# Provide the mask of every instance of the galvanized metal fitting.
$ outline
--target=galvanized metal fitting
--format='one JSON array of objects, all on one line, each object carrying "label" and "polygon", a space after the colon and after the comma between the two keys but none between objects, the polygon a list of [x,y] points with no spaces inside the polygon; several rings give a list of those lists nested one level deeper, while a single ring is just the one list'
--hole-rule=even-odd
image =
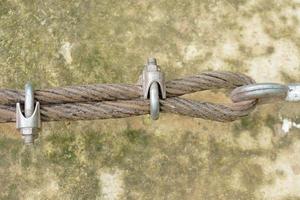
[{"label": "galvanized metal fitting", "polygon": [[235,89],[231,92],[231,98],[233,102],[238,102],[252,100],[258,99],[261,103],[266,103],[271,102],[275,100],[283,100],[286,98],[288,91],[288,87],[285,85],[274,83],[258,83],[256,84],[252,84],[239,87]]},{"label": "galvanized metal fitting", "polygon": [[292,84],[288,84],[288,90],[287,95],[285,100],[288,101],[300,101],[300,83],[296,83]]},{"label": "galvanized metal fitting", "polygon": [[155,120],[159,118],[159,113],[160,109],[159,104],[159,98],[164,99],[166,98],[166,87],[165,83],[164,74],[161,72],[159,67],[155,58],[149,58],[147,63],[143,71],[142,79],[143,87],[143,93],[144,99],[146,99],[150,98],[150,114],[152,119]]},{"label": "galvanized metal fitting", "polygon": [[34,91],[32,85],[28,82],[25,86],[25,94],[24,111],[25,117],[23,114],[21,108],[20,103],[16,103],[16,128],[19,129],[22,136],[25,144],[32,144],[34,141],[34,137],[36,133],[37,129],[39,129],[41,125],[40,110],[40,106],[39,102],[34,103]]},{"label": "galvanized metal fitting", "polygon": [[269,103],[273,102],[277,100],[294,101],[300,101],[300,84],[298,83],[290,84],[286,85],[275,83],[257,83],[259,84],[254,84],[242,86],[235,89],[231,92],[231,98],[233,102],[238,102],[252,100],[260,100],[257,102],[262,103]]}]

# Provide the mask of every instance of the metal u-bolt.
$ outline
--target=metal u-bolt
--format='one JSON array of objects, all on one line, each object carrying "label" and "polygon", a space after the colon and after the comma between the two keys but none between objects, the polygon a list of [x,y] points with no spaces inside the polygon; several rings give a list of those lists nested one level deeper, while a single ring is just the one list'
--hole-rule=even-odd
[{"label": "metal u-bolt", "polygon": [[158,84],[157,82],[153,82],[150,87],[149,93],[150,95],[150,113],[151,117],[153,120],[157,120],[159,117],[160,106],[159,103],[159,91]]},{"label": "metal u-bolt", "polygon": [[[28,82],[25,86],[25,94],[24,111],[25,117],[28,118],[33,114],[34,110],[34,93],[32,85],[29,83]],[[26,144],[32,144],[33,142],[33,134],[34,134],[32,129],[30,128],[24,128],[22,131],[22,133],[25,145]]]},{"label": "metal u-bolt", "polygon": [[[158,83],[155,81],[151,83],[149,91],[150,101],[150,115],[152,119],[153,120],[157,120],[159,117],[160,106],[159,103],[159,90]],[[148,61],[147,65],[152,65],[157,66],[157,62],[155,58],[149,58]]]},{"label": "metal u-bolt", "polygon": [[29,83],[28,82],[25,86],[25,98],[24,109],[24,113],[26,118],[30,117],[33,114],[34,110],[34,93],[32,85]]}]

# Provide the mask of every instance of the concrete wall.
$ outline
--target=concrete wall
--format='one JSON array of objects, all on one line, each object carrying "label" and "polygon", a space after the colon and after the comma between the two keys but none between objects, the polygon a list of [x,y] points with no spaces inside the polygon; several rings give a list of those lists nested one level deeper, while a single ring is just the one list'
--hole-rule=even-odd
[{"label": "concrete wall", "polygon": [[[258,107],[250,116],[231,123],[221,123],[163,113],[158,121],[152,122],[148,116],[134,117],[126,119],[44,123],[41,135],[33,148],[25,148],[13,124],[0,124],[0,199],[101,199],[105,200],[126,199],[248,199],[278,199],[283,200],[300,199],[300,104],[277,103]],[[173,0],[157,1],[135,0],[130,1],[100,0],[0,0],[0,88],[21,88],[30,79],[37,89],[74,84],[136,82],[147,57],[155,56],[169,80],[207,70],[226,70],[245,73],[259,82],[279,82],[284,83],[300,81],[300,1],[296,0],[197,0],[185,1]],[[189,96],[194,98],[220,102],[229,102],[221,90]]]}]

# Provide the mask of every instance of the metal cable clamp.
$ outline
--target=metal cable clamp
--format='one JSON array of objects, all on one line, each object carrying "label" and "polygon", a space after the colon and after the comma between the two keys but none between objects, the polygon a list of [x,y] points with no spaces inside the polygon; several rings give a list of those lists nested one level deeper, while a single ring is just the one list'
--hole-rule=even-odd
[{"label": "metal cable clamp", "polygon": [[40,110],[40,106],[39,102],[34,103],[34,91],[32,85],[28,82],[25,86],[25,94],[24,111],[25,117],[23,114],[21,108],[20,103],[16,103],[16,128],[20,130],[22,136],[25,144],[32,144],[34,141],[34,137],[36,133],[36,131],[41,125]]},{"label": "metal cable clamp", "polygon": [[157,62],[155,58],[149,58],[147,63],[143,71],[142,77],[143,89],[143,95],[144,99],[146,99],[150,98],[150,114],[152,119],[155,120],[159,118],[160,105],[159,104],[159,98],[164,99],[166,98],[166,88],[164,76],[163,72],[160,71],[160,67],[157,64]]}]

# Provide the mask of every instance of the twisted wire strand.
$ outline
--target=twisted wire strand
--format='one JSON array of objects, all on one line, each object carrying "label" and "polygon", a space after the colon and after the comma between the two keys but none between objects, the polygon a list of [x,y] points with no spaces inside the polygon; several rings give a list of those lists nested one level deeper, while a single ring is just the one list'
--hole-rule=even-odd
[{"label": "twisted wire strand", "polygon": [[[35,100],[40,102],[40,104],[63,103],[82,102],[105,101],[128,100],[141,98],[142,94],[142,89],[141,85],[125,84],[96,84],[92,85],[71,86],[49,89],[35,90]],[[256,83],[249,77],[240,73],[224,72],[205,72],[198,75],[189,76],[184,78],[172,80],[166,82],[167,97],[181,96],[182,95],[205,90],[225,88],[234,88],[245,85]],[[0,89],[0,104],[9,105],[13,105],[19,102],[24,102],[24,91],[20,90],[4,89]]]},{"label": "twisted wire strand", "polygon": [[[78,103],[52,104],[44,105],[41,110],[42,121],[76,120],[108,119],[111,118],[121,118],[149,114],[149,100],[122,100],[120,101],[108,101],[88,103]],[[223,122],[232,121],[244,116],[248,115],[250,111],[252,111],[257,101],[250,101],[224,105],[206,102],[199,102],[182,98],[174,97],[159,101],[161,102],[161,112],[178,114],[192,117]],[[15,107],[4,105],[0,105],[0,122],[2,123],[15,121]]]},{"label": "twisted wire strand", "polygon": [[[43,121],[72,120],[88,120],[97,119],[120,118],[148,114],[149,112],[149,101],[141,99],[142,93],[142,89],[140,85],[121,84],[98,84],[94,85],[72,86],[51,89],[35,90],[35,99],[41,103],[41,115]],[[255,83],[251,78],[243,74],[228,72],[204,72],[204,73],[166,82],[167,94],[167,99],[160,101],[161,107],[161,111],[222,122],[237,120],[236,119],[249,114],[254,108],[256,104],[256,100],[246,101],[225,105],[206,102],[200,102],[177,97],[182,95],[204,90],[226,88],[234,88]],[[17,90],[8,90],[2,89],[0,92],[0,122],[11,122],[15,121],[15,103],[24,101],[24,92]]]}]

